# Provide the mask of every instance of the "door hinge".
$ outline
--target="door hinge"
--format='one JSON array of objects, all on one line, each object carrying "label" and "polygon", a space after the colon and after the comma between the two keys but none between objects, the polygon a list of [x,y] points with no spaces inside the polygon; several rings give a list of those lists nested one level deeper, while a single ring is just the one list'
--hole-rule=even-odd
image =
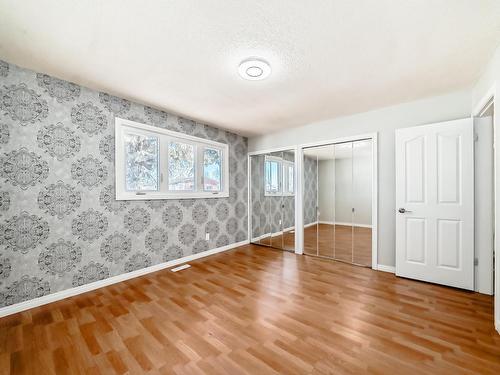
[{"label": "door hinge", "polygon": [[474,133],[474,141],[477,142],[479,138],[478,134],[476,133]]},{"label": "door hinge", "polygon": [[479,262],[478,263],[478,258],[474,258],[474,266],[477,266]]}]

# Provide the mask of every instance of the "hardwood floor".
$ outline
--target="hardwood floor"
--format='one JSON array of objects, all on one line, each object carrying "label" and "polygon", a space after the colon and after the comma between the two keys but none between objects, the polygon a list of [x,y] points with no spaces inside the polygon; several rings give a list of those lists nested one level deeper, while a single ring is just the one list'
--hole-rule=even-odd
[{"label": "hardwood floor", "polygon": [[339,260],[369,267],[372,265],[372,234],[371,228],[357,227],[342,225],[320,224],[304,228],[304,253],[311,255],[316,255],[333,258]]},{"label": "hardwood floor", "polygon": [[493,330],[492,297],[400,278],[390,274],[328,260],[249,245],[193,262],[191,268],[175,273],[165,270],[0,319],[0,373],[5,374],[229,374],[355,374],[359,373],[394,374],[500,374],[500,336]]}]

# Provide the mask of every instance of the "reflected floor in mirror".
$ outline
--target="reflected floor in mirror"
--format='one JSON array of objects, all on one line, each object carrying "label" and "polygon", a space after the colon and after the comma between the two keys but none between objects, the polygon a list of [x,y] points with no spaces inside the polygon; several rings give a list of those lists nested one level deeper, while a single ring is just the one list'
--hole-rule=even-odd
[{"label": "reflected floor in mirror", "polygon": [[304,229],[304,253],[310,255],[318,255],[324,257],[328,257],[364,266],[371,267],[372,263],[372,232],[371,228],[361,227],[355,227],[344,225],[320,224],[309,226]]},{"label": "reflected floor in mirror", "polygon": [[291,231],[285,231],[283,234],[265,237],[260,240],[258,244],[267,246],[271,246],[271,247],[293,252],[295,249],[295,233],[292,229]]}]

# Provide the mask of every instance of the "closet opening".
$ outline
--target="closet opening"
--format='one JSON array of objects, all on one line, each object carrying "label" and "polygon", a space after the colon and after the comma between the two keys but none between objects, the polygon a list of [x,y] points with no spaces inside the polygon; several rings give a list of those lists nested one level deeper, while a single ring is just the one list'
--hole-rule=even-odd
[{"label": "closet opening", "polygon": [[303,215],[303,254],[331,259],[359,266],[377,268],[376,246],[376,143],[373,137],[362,137],[355,139],[302,147],[303,183],[302,205]]}]

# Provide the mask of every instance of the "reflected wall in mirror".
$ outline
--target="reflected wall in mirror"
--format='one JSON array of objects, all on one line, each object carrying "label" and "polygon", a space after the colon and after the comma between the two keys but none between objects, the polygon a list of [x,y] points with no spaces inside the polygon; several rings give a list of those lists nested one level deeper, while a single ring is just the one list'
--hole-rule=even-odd
[{"label": "reflected wall in mirror", "polygon": [[372,140],[365,140],[353,142],[352,160],[353,178],[353,186],[352,195],[354,211],[353,214],[353,263],[369,266],[372,265],[372,175]]},{"label": "reflected wall in mirror", "polygon": [[304,241],[304,254],[318,255],[318,220],[317,216],[318,204],[318,156],[314,149],[304,149],[303,168],[303,201]]},{"label": "reflected wall in mirror", "polygon": [[251,223],[252,243],[291,251],[295,250],[295,151],[291,150],[250,156],[251,173],[250,186],[251,212]]}]

